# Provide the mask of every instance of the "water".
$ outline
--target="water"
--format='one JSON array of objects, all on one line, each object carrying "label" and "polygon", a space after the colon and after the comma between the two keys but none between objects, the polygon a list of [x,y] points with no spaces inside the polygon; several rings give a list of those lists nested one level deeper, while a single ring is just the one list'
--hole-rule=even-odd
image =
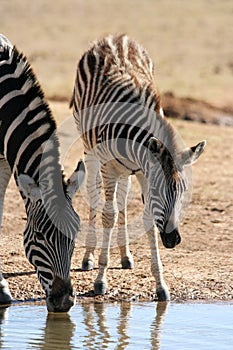
[{"label": "water", "polygon": [[78,304],[70,310],[69,314],[48,314],[45,305],[14,305],[7,309],[0,309],[0,349],[7,349],[22,350],[26,349],[67,350],[79,349],[94,350],[100,349],[131,350],[143,349],[164,350],[187,350],[191,349],[204,350],[233,350],[233,303],[205,304],[193,303],[187,304],[143,303],[126,303],[112,304],[92,303],[82,305]]}]

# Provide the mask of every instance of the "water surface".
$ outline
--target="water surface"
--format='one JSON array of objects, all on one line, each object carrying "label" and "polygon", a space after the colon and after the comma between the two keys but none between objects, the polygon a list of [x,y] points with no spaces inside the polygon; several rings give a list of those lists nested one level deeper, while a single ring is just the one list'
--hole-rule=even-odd
[{"label": "water surface", "polygon": [[197,303],[179,304],[172,303],[168,305],[164,303],[124,303],[115,304],[95,303],[79,304],[72,308],[68,314],[47,314],[46,305],[14,305],[7,309],[0,309],[0,349],[12,349],[16,350],[31,349],[63,350],[80,349],[114,349],[119,350],[124,349],[183,350],[195,349],[200,350],[233,350],[233,304],[201,304]]}]

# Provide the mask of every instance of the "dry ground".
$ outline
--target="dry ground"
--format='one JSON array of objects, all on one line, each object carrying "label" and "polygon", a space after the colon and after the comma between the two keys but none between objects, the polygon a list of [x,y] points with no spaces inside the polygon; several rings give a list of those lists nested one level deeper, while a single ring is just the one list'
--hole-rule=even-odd
[{"label": "dry ground", "polygon": [[[191,204],[181,225],[182,243],[174,249],[166,250],[160,243],[160,248],[164,270],[164,276],[170,288],[172,300],[232,300],[233,296],[233,229],[233,204],[232,197],[233,179],[232,155],[233,129],[229,127],[178,120],[171,120],[183,138],[187,145],[192,145],[203,139],[207,139],[207,146],[206,151],[193,168],[193,194]],[[130,237],[131,241],[130,247],[135,261],[135,268],[131,271],[121,269],[119,253],[113,238],[113,247],[111,253],[111,261],[108,274],[109,290],[105,297],[96,299],[119,300],[148,300],[155,299],[155,283],[150,271],[150,254],[147,238],[143,233],[141,217],[142,207],[138,185],[133,178],[128,212]],[[25,222],[25,214],[22,201],[12,179],[7,191],[6,197],[0,246],[1,250],[0,256],[4,273],[9,283],[13,298],[17,300],[30,300],[40,298],[44,295],[32,267],[28,262],[24,254],[22,234]],[[87,221],[87,205],[82,191],[75,197],[74,206],[80,215],[82,222],[82,229],[79,235],[72,262],[72,279],[75,290],[80,300],[93,300],[93,283],[97,273],[97,268],[89,272],[82,272],[80,268],[86,231],[88,230]],[[77,140],[69,149],[64,161],[67,172],[71,172],[82,153],[81,143]],[[52,102],[51,106],[59,122],[59,130],[63,130],[64,121],[70,113],[66,104]],[[63,132],[61,136],[66,140],[68,136]],[[96,267],[98,256],[98,251],[96,257]]]}]

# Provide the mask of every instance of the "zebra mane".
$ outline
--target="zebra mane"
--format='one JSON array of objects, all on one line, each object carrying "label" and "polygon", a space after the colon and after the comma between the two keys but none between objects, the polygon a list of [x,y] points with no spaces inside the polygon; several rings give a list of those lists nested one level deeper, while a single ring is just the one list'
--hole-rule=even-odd
[{"label": "zebra mane", "polygon": [[184,147],[183,142],[181,138],[174,127],[166,117],[161,116],[160,112],[159,114],[156,114],[157,123],[156,127],[156,131],[154,135],[156,137],[163,143],[175,160],[176,154],[180,152]]}]

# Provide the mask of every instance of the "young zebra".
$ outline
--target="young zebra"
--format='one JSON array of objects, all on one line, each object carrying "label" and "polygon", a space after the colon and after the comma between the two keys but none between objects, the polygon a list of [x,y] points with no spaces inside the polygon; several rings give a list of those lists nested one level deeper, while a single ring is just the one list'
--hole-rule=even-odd
[{"label": "young zebra", "polygon": [[[63,177],[59,160],[58,141],[56,133],[56,125],[38,82],[27,60],[4,36],[0,34],[0,222],[1,224],[5,191],[11,175],[14,174],[15,180],[25,204],[27,219],[26,227],[24,233],[24,243],[26,255],[35,268],[40,282],[46,293],[46,299],[48,311],[68,311],[73,304],[73,294],[70,279],[70,263],[74,247],[75,237],[80,225],[79,217],[73,209],[71,200],[84,176],[84,168],[81,162],[67,183]],[[7,284],[0,269],[0,303],[6,303],[11,302],[11,295]]]},{"label": "young zebra", "polygon": [[102,177],[105,194],[105,203],[102,214],[103,232],[103,244],[99,260],[99,272],[94,285],[95,294],[104,294],[107,287],[107,268],[109,260],[109,251],[112,229],[115,221],[114,194],[116,192],[119,213],[118,218],[118,242],[120,250],[123,268],[132,268],[133,260],[129,251],[126,216],[126,204],[129,187],[129,176],[135,174],[140,182],[145,203],[144,218],[144,225],[150,241],[152,263],[152,272],[156,280],[156,291],[159,300],[170,300],[169,292],[163,277],[161,260],[159,254],[157,232],[154,228],[154,223],[159,230],[162,241],[165,247],[172,248],[181,241],[178,226],[179,217],[184,193],[187,189],[187,180],[184,167],[194,162],[201,154],[205,146],[205,140],[191,148],[184,148],[178,141],[175,131],[163,115],[158,94],[156,90],[153,78],[153,64],[146,51],[137,43],[124,34],[117,36],[109,36],[95,43],[82,57],[78,64],[76,79],[71,105],[74,109],[74,115],[78,130],[82,136],[84,146],[87,177],[87,191],[90,203],[90,213],[89,217],[90,231],[86,241],[86,250],[83,262],[83,269],[89,269],[93,268],[96,239],[95,233],[96,215]]}]

